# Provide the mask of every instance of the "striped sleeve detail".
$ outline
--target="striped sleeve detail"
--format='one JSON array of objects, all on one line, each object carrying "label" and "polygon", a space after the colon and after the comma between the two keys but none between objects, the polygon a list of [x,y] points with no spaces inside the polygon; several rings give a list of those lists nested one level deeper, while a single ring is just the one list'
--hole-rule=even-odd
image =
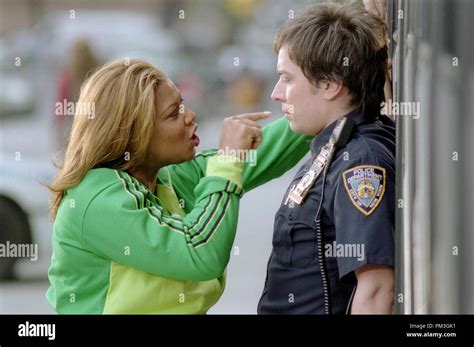
[{"label": "striped sleeve detail", "polygon": [[197,248],[206,244],[211,238],[214,235],[215,229],[216,231],[219,227],[230,204],[231,200],[230,194],[227,194],[226,202],[224,204],[224,208],[222,209],[220,214],[216,221],[215,225],[205,238],[201,239],[201,240],[194,243],[194,247]]},{"label": "striped sleeve detail", "polygon": [[[146,198],[148,194],[151,194],[149,190],[142,185],[136,178],[126,173],[120,171],[120,175],[132,185],[134,189],[141,193],[141,201],[142,203],[140,208],[145,208],[150,206],[154,204],[149,202]],[[166,218],[172,221],[181,222],[181,221],[182,220],[177,218],[172,215],[167,215]]]},{"label": "striped sleeve detail", "polygon": [[158,213],[153,214],[148,206],[144,206],[142,198],[143,194],[137,190],[132,182],[126,178],[126,175],[122,172],[116,170],[116,173],[119,179],[122,183],[127,193],[134,198],[138,210],[139,209],[145,209],[152,218],[157,221],[159,225],[167,227],[174,231],[178,232],[186,236],[186,231],[181,225],[179,226],[169,223],[163,219],[163,212],[160,206],[156,209]]},{"label": "striped sleeve detail", "polygon": [[[132,187],[132,192],[135,190],[141,193],[142,201],[141,199],[141,204],[139,203],[140,208],[147,208],[149,213],[160,219],[166,220],[169,224],[186,233],[186,229],[183,225],[182,220],[169,215],[163,214],[163,210],[159,204],[157,208],[153,203],[146,204],[146,197],[149,192],[137,179],[128,174],[123,172],[119,172],[119,173],[123,179],[130,183]],[[192,238],[199,235],[204,230],[205,224],[201,224],[203,218],[207,213],[210,208],[213,204],[212,199],[216,198],[215,194],[207,196],[205,205],[201,213],[197,218],[197,222],[195,224],[197,227],[202,226],[198,231],[189,235]],[[219,204],[220,200],[216,203]]]},{"label": "striped sleeve detail", "polygon": [[[228,199],[223,202],[224,200],[224,195],[223,193],[219,193],[216,204],[214,206],[213,210],[209,215],[206,221],[203,223],[199,220],[197,224],[201,228],[197,228],[196,232],[190,235],[192,239],[193,240],[200,236],[202,233],[204,229],[205,225],[206,225],[220,212],[218,211],[222,211],[222,205],[224,205],[224,209],[223,211],[224,213],[227,208],[230,200],[230,198],[229,194],[226,194],[226,195]],[[239,186],[235,185],[235,187],[230,190],[229,193],[236,193],[234,192],[238,189],[235,189]],[[203,217],[206,213],[199,216]],[[220,219],[220,217],[217,218]],[[229,184],[231,183],[230,181]]]},{"label": "striped sleeve detail", "polygon": [[160,226],[168,228],[185,236],[187,243],[195,248],[204,245],[211,239],[215,232],[219,227],[230,205],[232,193],[241,196],[243,192],[239,186],[230,181],[226,181],[224,191],[215,192],[218,194],[211,194],[205,199],[205,203],[200,213],[191,227],[186,226],[181,219],[165,215],[162,206],[147,203],[146,196],[147,192],[140,188],[140,184],[138,184],[127,174],[120,171],[115,171],[118,177],[127,192],[133,199],[137,209],[145,209],[152,219],[156,221]]},{"label": "striped sleeve detail", "polygon": [[186,234],[186,227],[185,229],[182,223],[182,220],[169,215],[165,215],[161,206],[157,205],[156,211],[153,210],[153,204],[147,204],[147,200],[146,197],[148,193],[142,185],[135,178],[128,174],[123,172],[118,171],[119,176],[123,179],[128,186],[128,191],[130,191],[131,195],[137,196],[139,209],[146,209],[150,215],[155,217],[166,222],[166,224],[175,230],[179,230],[181,233]]}]

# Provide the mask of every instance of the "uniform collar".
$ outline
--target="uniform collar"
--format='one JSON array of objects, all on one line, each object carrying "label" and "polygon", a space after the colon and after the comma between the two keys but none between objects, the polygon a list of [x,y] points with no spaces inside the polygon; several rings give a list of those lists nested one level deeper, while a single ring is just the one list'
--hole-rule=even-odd
[{"label": "uniform collar", "polygon": [[[336,125],[337,119],[324,129],[317,135],[312,139],[310,147],[311,147],[311,151],[313,155],[317,155],[325,144],[329,142],[330,137]],[[361,110],[355,110],[343,116],[346,116],[354,121],[356,126],[369,121],[365,115],[365,112]]]}]

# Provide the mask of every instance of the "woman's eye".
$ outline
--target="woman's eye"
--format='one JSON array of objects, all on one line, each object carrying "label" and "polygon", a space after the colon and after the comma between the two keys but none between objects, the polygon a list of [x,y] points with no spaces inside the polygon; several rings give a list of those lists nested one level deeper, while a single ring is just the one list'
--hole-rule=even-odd
[{"label": "woman's eye", "polygon": [[170,114],[171,119],[172,118],[174,118],[178,117],[180,113],[184,113],[184,109],[185,107],[183,103],[184,100],[181,98],[180,104],[172,114]]},{"label": "woman's eye", "polygon": [[179,116],[179,111],[180,109],[179,108],[177,109],[172,113],[171,117],[173,117],[174,118]]}]

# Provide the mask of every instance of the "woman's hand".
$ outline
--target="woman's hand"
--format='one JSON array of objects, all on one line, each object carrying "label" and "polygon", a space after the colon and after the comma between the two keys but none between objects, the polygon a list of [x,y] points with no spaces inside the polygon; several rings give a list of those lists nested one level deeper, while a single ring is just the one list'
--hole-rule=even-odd
[{"label": "woman's hand", "polygon": [[230,151],[236,151],[238,153],[257,148],[262,141],[262,133],[261,126],[256,121],[269,118],[270,112],[262,112],[260,113],[251,113],[228,117],[224,119],[223,124],[219,148],[220,150],[225,152]]},{"label": "woman's hand", "polygon": [[[366,10],[371,13],[382,18],[386,21],[387,13],[388,0],[363,0],[364,5]],[[388,64],[388,69],[386,75],[386,79],[384,87],[385,102],[387,102],[393,98],[392,83],[392,67],[391,69],[392,63],[389,57]],[[387,110],[387,115],[393,119],[395,117],[391,114],[391,110]],[[395,32],[393,38],[396,44]]]},{"label": "woman's hand", "polygon": [[387,0],[364,0],[363,2],[366,10],[384,19],[385,19],[387,11]]}]

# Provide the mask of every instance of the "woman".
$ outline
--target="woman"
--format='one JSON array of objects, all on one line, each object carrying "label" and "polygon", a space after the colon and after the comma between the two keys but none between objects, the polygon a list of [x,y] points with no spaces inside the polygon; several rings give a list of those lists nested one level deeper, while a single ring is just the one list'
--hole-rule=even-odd
[{"label": "woman", "polygon": [[[58,313],[205,313],[220,297],[224,289],[225,272],[236,230],[239,204],[242,193],[281,175],[297,163],[308,150],[307,139],[292,132],[284,118],[262,129],[255,121],[265,118],[266,114],[252,114],[225,118],[221,135],[220,150],[249,150],[258,147],[256,166],[247,165],[227,157],[217,156],[217,149],[194,153],[200,139],[196,136],[195,114],[183,104],[178,90],[163,73],[143,60],[113,61],[94,73],[82,88],[79,102],[94,106],[94,117],[80,112],[76,114],[64,164],[50,187],[53,193],[52,214],[54,221],[52,262],[48,273],[51,286],[46,295],[49,302]],[[262,136],[266,140],[259,146]]]}]

